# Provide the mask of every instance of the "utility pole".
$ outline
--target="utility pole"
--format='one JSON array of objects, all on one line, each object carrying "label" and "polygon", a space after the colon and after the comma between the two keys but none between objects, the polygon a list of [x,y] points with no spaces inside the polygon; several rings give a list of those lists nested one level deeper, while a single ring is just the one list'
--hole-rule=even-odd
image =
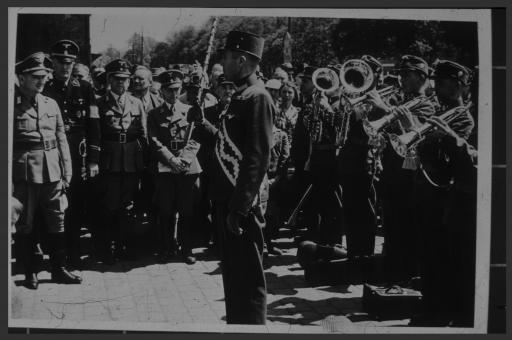
[{"label": "utility pole", "polygon": [[140,64],[143,65],[144,61],[144,39],[143,26],[141,26],[141,57]]}]

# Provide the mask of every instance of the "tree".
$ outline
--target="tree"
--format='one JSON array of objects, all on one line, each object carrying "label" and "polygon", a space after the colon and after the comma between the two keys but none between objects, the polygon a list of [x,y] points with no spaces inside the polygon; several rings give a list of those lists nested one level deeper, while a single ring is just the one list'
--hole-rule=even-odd
[{"label": "tree", "polygon": [[150,65],[151,61],[152,52],[158,43],[154,38],[136,32],[129,38],[127,42],[130,47],[124,55],[124,58],[128,60],[133,64]]},{"label": "tree", "polygon": [[109,45],[109,47],[103,51],[101,52],[102,56],[96,59],[94,63],[93,64],[98,67],[105,67],[110,61],[121,58],[121,52],[115,48],[111,45]]}]

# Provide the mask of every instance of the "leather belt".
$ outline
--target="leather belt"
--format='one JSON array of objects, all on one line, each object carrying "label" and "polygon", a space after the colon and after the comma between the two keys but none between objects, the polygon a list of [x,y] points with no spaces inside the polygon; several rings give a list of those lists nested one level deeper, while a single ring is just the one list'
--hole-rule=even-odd
[{"label": "leather belt", "polygon": [[18,141],[14,142],[13,147],[14,150],[22,151],[43,150],[48,151],[57,148],[57,140],[55,139],[45,139],[47,140],[33,141]]},{"label": "leather belt", "polygon": [[119,133],[112,133],[110,134],[106,134],[102,136],[102,140],[105,141],[115,142],[123,144],[137,140],[138,136],[137,134]]},{"label": "leather belt", "polygon": [[175,141],[171,141],[169,145],[166,146],[172,151],[176,151],[180,150],[185,147],[185,142],[183,141],[177,140],[173,140]]}]

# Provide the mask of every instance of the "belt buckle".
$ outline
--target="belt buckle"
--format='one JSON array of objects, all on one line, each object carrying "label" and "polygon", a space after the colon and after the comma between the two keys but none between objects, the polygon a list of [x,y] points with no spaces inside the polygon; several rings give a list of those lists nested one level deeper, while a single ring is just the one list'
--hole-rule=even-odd
[{"label": "belt buckle", "polygon": [[120,133],[119,136],[119,142],[122,143],[126,143],[126,133]]},{"label": "belt buckle", "polygon": [[171,147],[172,152],[173,151],[177,151],[178,149],[178,141],[173,140],[173,142],[172,140],[170,145]]},{"label": "belt buckle", "polygon": [[45,151],[48,151],[52,149],[51,140],[43,140],[43,146]]}]

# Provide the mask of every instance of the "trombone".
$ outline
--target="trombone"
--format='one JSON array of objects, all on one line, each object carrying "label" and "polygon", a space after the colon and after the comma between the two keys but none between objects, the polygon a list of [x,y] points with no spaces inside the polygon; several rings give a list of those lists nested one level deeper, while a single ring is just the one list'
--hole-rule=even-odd
[{"label": "trombone", "polygon": [[[433,130],[435,126],[427,122],[419,127],[410,131],[399,136],[395,134],[390,134],[389,136],[391,145],[397,154],[402,157],[406,157],[410,149],[411,149],[424,139],[425,134],[426,134]],[[447,123],[449,123],[464,113],[473,105],[470,101],[469,103],[455,107],[446,111],[438,117]]]},{"label": "trombone", "polygon": [[[366,133],[370,138],[375,137],[384,129],[392,123],[397,120],[399,116],[397,111],[393,109],[393,112],[381,118],[370,122],[366,117],[363,121],[363,128]],[[421,97],[415,98],[403,104],[404,107],[410,110],[415,108],[428,100],[430,100],[436,95],[432,94],[431,96],[425,97]]]}]

